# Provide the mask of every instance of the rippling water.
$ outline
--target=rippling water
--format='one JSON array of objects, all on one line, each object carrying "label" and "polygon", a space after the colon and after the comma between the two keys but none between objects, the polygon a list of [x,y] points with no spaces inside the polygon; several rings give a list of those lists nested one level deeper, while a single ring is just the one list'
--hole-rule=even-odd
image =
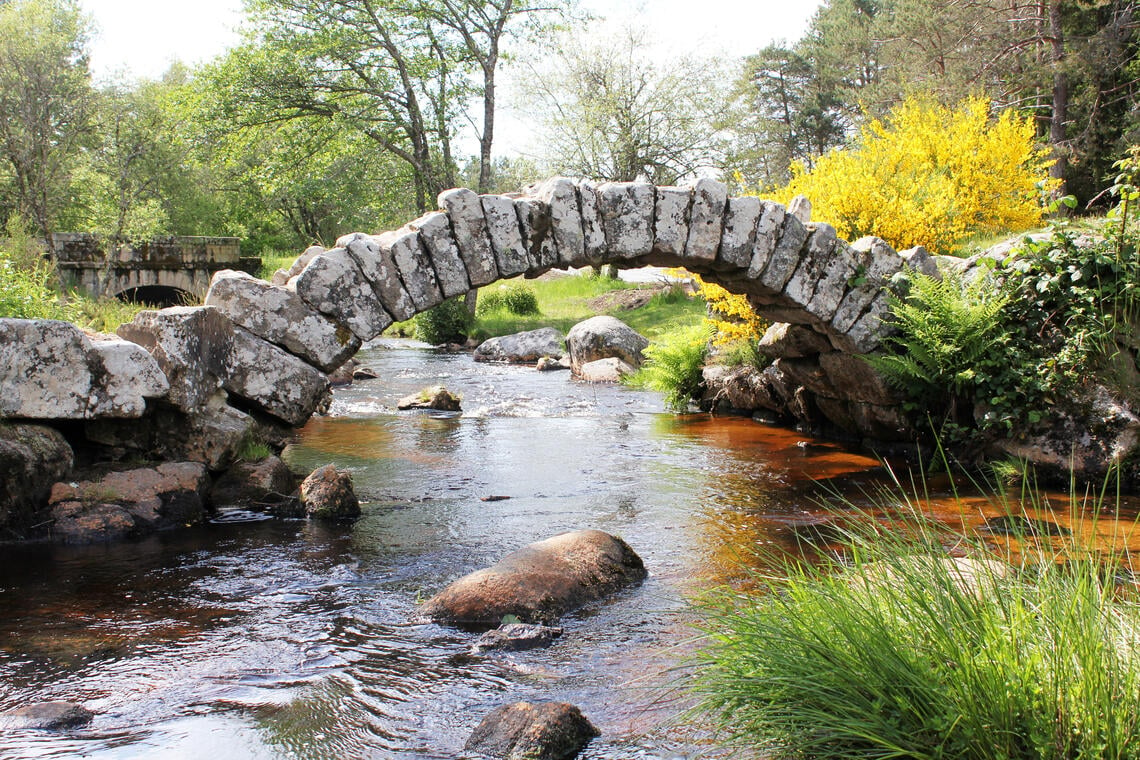
[{"label": "rippling water", "polygon": [[[82,702],[98,714],[90,727],[68,734],[13,732],[0,736],[0,757],[183,758],[461,758],[465,739],[483,715],[501,704],[524,699],[573,701],[603,732],[582,758],[696,758],[716,755],[701,733],[671,720],[684,703],[674,690],[689,645],[684,595],[738,574],[743,553],[756,545],[790,541],[797,526],[820,521],[818,480],[856,500],[883,478],[875,460],[834,445],[744,419],[665,415],[658,396],[616,387],[577,384],[565,374],[473,363],[467,354],[439,354],[404,343],[385,342],[359,356],[382,376],[338,391],[330,416],[312,420],[285,458],[300,473],[330,462],[351,469],[365,516],[353,526],[328,526],[296,521],[222,522],[137,542],[100,547],[7,547],[0,568],[0,710],[35,701],[62,699]],[[621,535],[642,555],[651,574],[644,584],[564,619],[566,634],[549,649],[504,655],[470,655],[472,635],[416,621],[416,605],[451,581],[529,542],[586,526]],[[440,382],[463,397],[462,415],[395,413],[395,399]],[[978,523],[994,509],[982,500],[933,503],[946,519]]]}]

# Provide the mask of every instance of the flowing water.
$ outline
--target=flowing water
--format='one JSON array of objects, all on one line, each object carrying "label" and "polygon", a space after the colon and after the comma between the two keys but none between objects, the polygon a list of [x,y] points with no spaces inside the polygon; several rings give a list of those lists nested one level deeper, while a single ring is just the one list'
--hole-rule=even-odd
[{"label": "flowing water", "polygon": [[[693,635],[684,597],[738,576],[749,548],[793,542],[802,528],[822,521],[820,482],[856,501],[885,479],[877,461],[842,447],[746,419],[666,414],[656,394],[571,382],[566,374],[473,363],[469,355],[436,353],[411,344],[385,341],[358,356],[383,377],[338,390],[330,415],[312,420],[285,456],[294,471],[305,472],[330,462],[351,469],[365,516],[351,527],[228,516],[202,527],[123,544],[89,547],[5,547],[0,569],[0,710],[55,698],[81,702],[98,714],[88,728],[68,733],[20,731],[0,735],[0,757],[177,758],[462,758],[465,739],[484,714],[502,704],[525,699],[576,703],[603,733],[580,757],[588,759],[693,758],[717,755],[702,734],[673,720],[686,701],[676,689]],[[565,618],[565,634],[549,649],[510,654],[472,655],[473,635],[416,620],[416,605],[452,580],[533,541],[587,526],[620,535],[642,556],[651,574],[643,584]],[[394,412],[395,399],[440,382],[463,397],[463,415]],[[951,522],[979,522],[994,510],[985,500],[933,500],[932,509]]]}]

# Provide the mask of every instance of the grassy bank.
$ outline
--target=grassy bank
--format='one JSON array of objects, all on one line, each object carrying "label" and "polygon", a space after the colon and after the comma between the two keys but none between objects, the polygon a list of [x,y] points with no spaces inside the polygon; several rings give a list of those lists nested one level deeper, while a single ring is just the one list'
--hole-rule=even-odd
[{"label": "grassy bank", "polygon": [[[771,758],[969,758],[984,760],[1140,757],[1140,612],[1133,578],[1122,579],[1115,568],[1124,557],[1111,549],[1095,551],[1075,537],[1019,536],[994,556],[994,536],[961,536],[923,520],[916,509],[902,509],[900,520],[856,513],[860,525],[841,534],[842,549],[815,562],[772,557],[773,572],[753,577],[757,587],[746,593],[727,591],[703,605],[707,637],[696,684],[703,710],[722,728],[726,741]],[[837,513],[852,518],[849,505]]]},{"label": "grassy bank", "polygon": [[[565,333],[576,323],[600,314],[613,315],[649,338],[702,323],[706,311],[703,299],[686,295],[679,286],[665,287],[647,284],[635,284],[611,278],[551,274],[535,280],[515,278],[480,289],[478,314],[472,323],[458,326],[468,335],[478,340],[551,326]],[[396,325],[388,330],[396,335],[417,335],[416,320],[425,318],[421,316]],[[525,299],[502,297],[511,292],[517,295],[521,292]],[[519,309],[515,304],[524,301],[529,308]]]}]

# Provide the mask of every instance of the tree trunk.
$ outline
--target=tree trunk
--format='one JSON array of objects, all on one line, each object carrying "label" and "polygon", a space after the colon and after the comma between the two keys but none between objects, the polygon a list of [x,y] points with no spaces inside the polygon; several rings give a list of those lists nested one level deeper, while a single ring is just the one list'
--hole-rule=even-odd
[{"label": "tree trunk", "polygon": [[1068,168],[1068,149],[1066,143],[1066,133],[1069,92],[1067,76],[1064,70],[1065,51],[1061,8],[1062,0],[1052,0],[1049,9],[1049,36],[1051,48],[1050,61],[1053,73],[1052,107],[1050,123],[1049,138],[1055,161],[1050,170],[1050,177],[1061,181],[1055,191],[1056,198],[1065,195],[1065,179]]}]

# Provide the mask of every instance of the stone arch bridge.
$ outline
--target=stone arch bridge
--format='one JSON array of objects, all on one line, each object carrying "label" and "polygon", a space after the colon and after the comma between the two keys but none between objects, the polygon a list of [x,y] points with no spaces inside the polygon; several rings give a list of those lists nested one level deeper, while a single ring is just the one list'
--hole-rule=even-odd
[{"label": "stone arch bridge", "polygon": [[[193,458],[218,467],[252,428],[301,425],[328,401],[328,374],[395,321],[405,320],[467,290],[519,275],[533,277],[552,269],[610,264],[616,267],[680,266],[747,298],[761,315],[782,325],[764,347],[777,361],[749,383],[772,409],[813,424],[825,421],[858,436],[882,439],[902,438],[894,397],[859,355],[879,348],[889,296],[884,287],[908,262],[879,239],[868,238],[849,245],[829,225],[806,223],[779,204],[753,197],[729,197],[725,185],[705,179],[685,187],[659,187],[641,182],[597,184],[556,177],[522,195],[482,195],[460,188],[440,194],[440,208],[393,232],[344,235],[332,250],[311,249],[272,284],[233,270],[215,273],[204,306],[145,311],[119,330],[119,340],[96,340],[53,322],[57,337],[87,358],[75,359],[34,334],[37,323],[0,319],[0,417],[83,419],[85,438],[93,444],[175,458]],[[30,359],[10,350],[13,343],[38,342],[42,349]],[[22,393],[9,383],[32,385],[32,392]],[[65,388],[62,377],[78,377]]]},{"label": "stone arch bridge", "polygon": [[53,238],[53,252],[64,286],[77,288],[95,297],[106,296],[130,301],[162,305],[175,305],[200,300],[205,296],[214,273],[226,269],[257,273],[261,259],[241,256],[238,237],[173,236],[142,241],[106,250],[109,244],[98,236],[84,233],[57,233]]}]

